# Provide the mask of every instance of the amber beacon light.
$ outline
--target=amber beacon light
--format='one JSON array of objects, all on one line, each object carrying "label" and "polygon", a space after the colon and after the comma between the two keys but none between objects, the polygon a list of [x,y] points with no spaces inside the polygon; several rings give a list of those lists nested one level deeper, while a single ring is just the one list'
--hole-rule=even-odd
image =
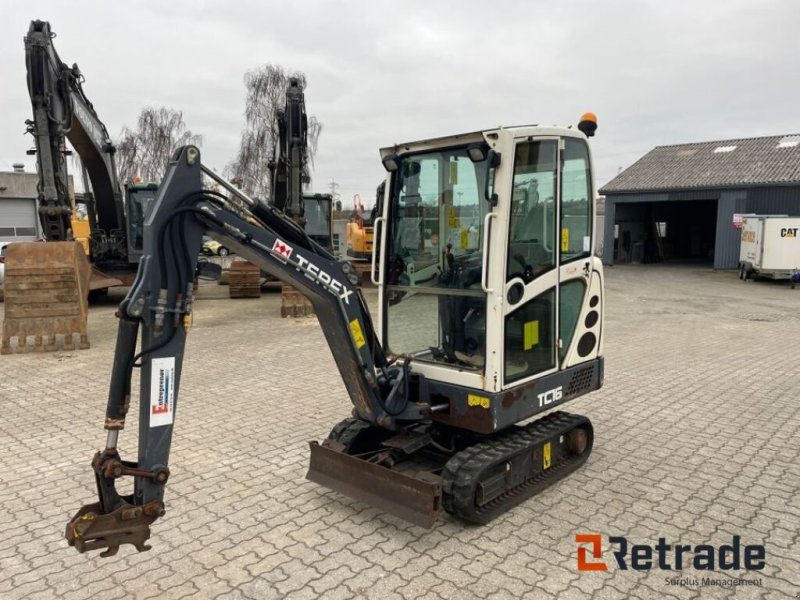
[{"label": "amber beacon light", "polygon": [[578,129],[584,133],[588,137],[593,137],[597,128],[597,119],[596,114],[589,112],[583,114],[580,121],[578,125]]}]

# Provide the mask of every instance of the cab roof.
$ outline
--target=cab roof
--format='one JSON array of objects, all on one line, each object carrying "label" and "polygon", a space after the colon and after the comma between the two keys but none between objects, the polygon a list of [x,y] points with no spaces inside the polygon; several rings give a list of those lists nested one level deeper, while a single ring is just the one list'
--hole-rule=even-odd
[{"label": "cab roof", "polygon": [[543,135],[577,137],[585,139],[585,135],[575,127],[541,126],[536,124],[507,127],[497,127],[485,130],[447,136],[432,138],[397,144],[380,149],[381,158],[393,153],[400,154],[411,152],[417,152],[467,144],[483,140],[490,144],[502,134],[510,135],[514,137],[519,137],[531,135]]}]

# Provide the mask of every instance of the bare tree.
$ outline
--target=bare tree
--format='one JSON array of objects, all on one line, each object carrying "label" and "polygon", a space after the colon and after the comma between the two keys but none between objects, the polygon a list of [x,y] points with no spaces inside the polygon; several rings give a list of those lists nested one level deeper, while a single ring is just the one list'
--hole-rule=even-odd
[{"label": "bare tree", "polygon": [[[297,78],[300,82],[301,88],[305,90],[307,82],[305,74],[301,72],[288,72],[280,65],[267,64],[250,70],[244,75],[244,81],[247,92],[245,115],[245,125],[236,159],[226,167],[226,175],[236,181],[248,192],[257,197],[271,198],[269,164],[270,160],[276,157],[278,138],[278,124],[277,111],[284,107],[286,89],[290,78]],[[312,166],[322,125],[316,117],[309,115],[307,124],[308,158]]]},{"label": "bare tree", "polygon": [[135,130],[124,128],[116,144],[117,151],[116,158],[119,177],[123,182],[138,176],[147,182],[160,182],[172,153],[179,147],[187,144],[202,145],[202,136],[194,134],[187,128],[180,111],[164,107],[145,107],[140,114]]}]

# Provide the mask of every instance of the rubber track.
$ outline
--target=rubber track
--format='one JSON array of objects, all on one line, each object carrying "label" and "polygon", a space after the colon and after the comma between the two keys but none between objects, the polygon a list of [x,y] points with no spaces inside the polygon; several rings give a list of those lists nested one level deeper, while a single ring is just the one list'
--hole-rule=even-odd
[{"label": "rubber track", "polygon": [[328,437],[344,445],[346,448],[345,452],[349,453],[352,444],[361,433],[370,428],[370,424],[362,420],[350,417],[343,420],[333,427]]},{"label": "rubber track", "polygon": [[[454,455],[445,465],[442,475],[444,481],[442,507],[449,513],[466,521],[484,524],[567,476],[587,460],[591,450],[591,425],[587,417],[561,412],[555,412],[525,426],[502,433],[490,440],[478,443]],[[527,451],[559,434],[564,434],[581,424],[588,424],[590,433],[589,446],[583,454],[562,459],[546,470],[532,477],[479,508],[475,503],[475,494],[482,474],[496,464],[504,462],[521,452]]]}]

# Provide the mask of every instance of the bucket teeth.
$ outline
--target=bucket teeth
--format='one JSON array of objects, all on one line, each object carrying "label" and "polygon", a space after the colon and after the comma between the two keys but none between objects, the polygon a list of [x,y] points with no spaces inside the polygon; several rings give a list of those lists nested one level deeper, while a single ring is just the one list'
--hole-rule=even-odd
[{"label": "bucket teeth", "polygon": [[[57,348],[56,337],[63,336],[65,350],[74,350],[73,334],[79,334],[81,339],[80,348],[88,348],[87,326],[90,267],[82,246],[77,242],[18,242],[8,246],[6,251],[4,293],[4,316],[0,352],[7,354],[11,352],[52,351]],[[28,337],[33,338],[33,344],[28,344]]]}]

